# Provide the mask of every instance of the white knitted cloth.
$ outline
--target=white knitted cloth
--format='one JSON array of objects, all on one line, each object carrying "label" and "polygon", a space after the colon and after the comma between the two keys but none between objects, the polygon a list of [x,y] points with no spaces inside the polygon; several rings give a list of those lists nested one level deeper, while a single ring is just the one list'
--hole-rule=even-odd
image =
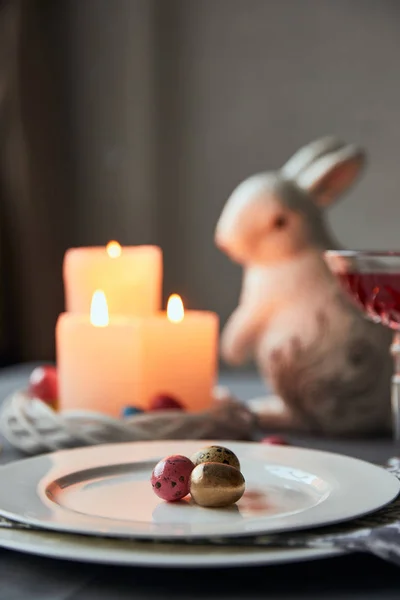
[{"label": "white knitted cloth", "polygon": [[257,427],[257,416],[242,404],[231,397],[226,389],[216,388],[213,406],[203,413],[192,413],[176,410],[170,410],[142,413],[123,419],[114,419],[103,414],[89,411],[74,411],[56,412],[41,400],[29,397],[24,391],[16,391],[5,400],[0,410],[0,431],[10,444],[24,453],[35,454],[67,448],[108,443],[165,439],[217,439],[246,440],[254,438]]}]

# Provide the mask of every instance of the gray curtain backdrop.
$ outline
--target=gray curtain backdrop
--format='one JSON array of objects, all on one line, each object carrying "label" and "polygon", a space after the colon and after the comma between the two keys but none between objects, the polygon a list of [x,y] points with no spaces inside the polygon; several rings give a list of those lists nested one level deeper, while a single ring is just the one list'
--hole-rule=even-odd
[{"label": "gray curtain backdrop", "polygon": [[297,147],[315,137],[333,132],[368,146],[372,160],[362,183],[342,202],[330,211],[329,218],[340,241],[352,247],[399,248],[399,230],[400,50],[400,2],[394,0],[4,0],[0,4],[0,149],[1,153],[0,210],[3,356],[18,360],[53,358],[55,319],[63,307],[61,264],[64,251],[70,245],[103,244],[113,238],[124,244],[160,243],[165,253],[165,296],[175,290],[183,295],[189,307],[217,310],[223,323],[236,304],[240,286],[240,271],[213,247],[213,230],[224,201],[240,180],[254,172],[279,166]]}]

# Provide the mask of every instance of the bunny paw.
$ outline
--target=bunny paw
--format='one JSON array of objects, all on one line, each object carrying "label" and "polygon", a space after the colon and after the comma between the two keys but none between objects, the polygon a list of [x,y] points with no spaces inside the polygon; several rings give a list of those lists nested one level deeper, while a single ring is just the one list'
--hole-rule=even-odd
[{"label": "bunny paw", "polygon": [[227,339],[222,341],[221,348],[221,355],[224,361],[228,364],[234,366],[238,366],[242,364],[246,361],[247,356],[246,352],[242,349],[235,346],[234,344],[230,343],[229,339]]}]

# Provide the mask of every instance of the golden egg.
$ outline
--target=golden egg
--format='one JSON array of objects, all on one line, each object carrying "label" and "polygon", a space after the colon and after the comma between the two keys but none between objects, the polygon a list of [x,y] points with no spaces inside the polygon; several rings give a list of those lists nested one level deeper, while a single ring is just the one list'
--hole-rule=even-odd
[{"label": "golden egg", "polygon": [[211,462],[198,464],[191,473],[190,482],[190,492],[193,499],[198,505],[205,507],[225,507],[233,504],[241,498],[245,490],[245,480],[242,474],[239,470],[232,466],[221,463]]},{"label": "golden egg", "polygon": [[212,462],[225,464],[236,468],[240,470],[240,463],[236,455],[230,450],[222,446],[207,446],[209,447],[202,448],[191,457],[191,460],[195,466],[207,462]]}]

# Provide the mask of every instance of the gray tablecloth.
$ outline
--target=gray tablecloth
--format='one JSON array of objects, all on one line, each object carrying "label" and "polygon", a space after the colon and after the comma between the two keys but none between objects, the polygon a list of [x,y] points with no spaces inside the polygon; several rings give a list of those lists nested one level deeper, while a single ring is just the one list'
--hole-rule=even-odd
[{"label": "gray tablecloth", "polygon": [[[373,557],[361,555],[351,555],[330,559],[286,565],[251,568],[222,569],[201,571],[110,567],[51,560],[0,549],[0,600],[112,600],[128,598],[155,600],[202,599],[206,600],[273,598],[289,600],[319,599],[323,597],[327,600],[338,599],[369,600],[399,599],[400,595],[400,569]],[[366,441],[313,439],[290,435],[290,441],[301,446],[325,449],[339,452],[376,462],[383,462],[395,452],[391,440],[376,439]],[[32,365],[4,369],[0,374],[0,401],[12,390],[24,386]],[[255,377],[243,376],[223,377],[221,382],[229,384],[232,390],[244,399],[260,394],[262,388]],[[5,444],[0,462],[5,463],[19,458],[18,454]]]}]

